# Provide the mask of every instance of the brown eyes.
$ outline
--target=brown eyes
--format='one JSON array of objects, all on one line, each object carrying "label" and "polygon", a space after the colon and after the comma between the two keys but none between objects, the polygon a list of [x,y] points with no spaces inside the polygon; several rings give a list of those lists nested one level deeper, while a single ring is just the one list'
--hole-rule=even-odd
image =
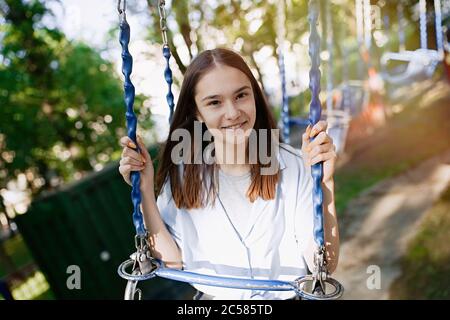
[{"label": "brown eyes", "polygon": [[248,94],[245,92],[241,93],[237,96],[238,100],[240,98],[246,97]]},{"label": "brown eyes", "polygon": [[[249,95],[247,94],[249,93],[243,92],[241,93],[236,96],[236,100],[238,100],[243,98]],[[209,106],[212,105],[212,106],[216,106],[220,104],[220,101],[218,100],[214,100],[210,101],[207,105]]]},{"label": "brown eyes", "polygon": [[211,105],[218,105],[220,102],[218,100],[214,100],[212,101],[207,104],[208,106]]}]

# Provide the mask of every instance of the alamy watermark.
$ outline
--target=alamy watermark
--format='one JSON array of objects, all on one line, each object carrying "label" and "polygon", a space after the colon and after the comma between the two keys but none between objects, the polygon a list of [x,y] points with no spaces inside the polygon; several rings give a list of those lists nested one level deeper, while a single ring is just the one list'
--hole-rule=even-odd
[{"label": "alamy watermark", "polygon": [[[250,129],[244,130],[240,128],[236,129],[213,129],[203,130],[202,122],[194,121],[194,131],[193,136],[187,129],[181,128],[175,129],[170,136],[170,140],[180,142],[172,148],[171,157],[172,162],[176,164],[210,164],[219,163],[246,164],[261,164],[261,175],[273,175],[278,171],[279,139],[280,129]],[[220,149],[221,159],[217,159],[217,149]],[[191,155],[193,151],[194,156]]]},{"label": "alamy watermark", "polygon": [[80,290],[81,288],[81,270],[79,266],[77,265],[69,265],[66,270],[66,273],[71,275],[67,278],[66,282],[66,286],[69,290],[73,290],[75,289]]},{"label": "alamy watermark", "polygon": [[366,273],[371,275],[367,278],[366,283],[366,285],[369,290],[380,290],[381,288],[381,268],[377,265],[369,265],[366,270]]}]

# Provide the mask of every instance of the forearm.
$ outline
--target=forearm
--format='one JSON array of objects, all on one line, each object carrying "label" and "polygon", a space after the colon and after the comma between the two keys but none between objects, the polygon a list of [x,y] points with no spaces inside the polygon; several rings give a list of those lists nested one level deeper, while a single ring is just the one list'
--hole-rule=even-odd
[{"label": "forearm", "polygon": [[156,199],[153,190],[147,190],[142,192],[142,203],[141,203],[144,220],[149,236],[149,243],[152,256],[163,261],[167,267],[174,268],[182,268],[182,263],[181,252],[172,236],[167,229],[160,215],[160,213],[156,203]]},{"label": "forearm", "polygon": [[339,237],[339,231],[335,203],[334,184],[334,180],[330,180],[322,183],[323,195],[324,235],[325,244],[327,256],[328,268],[329,273],[333,273],[337,267],[339,255],[339,248],[340,244]]}]

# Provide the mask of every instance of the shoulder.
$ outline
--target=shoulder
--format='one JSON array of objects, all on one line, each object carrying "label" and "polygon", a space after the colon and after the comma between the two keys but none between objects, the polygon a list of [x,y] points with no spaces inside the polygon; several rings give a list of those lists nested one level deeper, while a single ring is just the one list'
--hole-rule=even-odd
[{"label": "shoulder", "polygon": [[303,164],[303,154],[301,150],[293,147],[291,145],[284,143],[280,143],[280,147],[279,149],[281,166],[283,166],[283,161],[285,165],[289,167],[295,164]]},{"label": "shoulder", "polygon": [[305,165],[304,156],[301,150],[281,142],[279,150],[280,166],[281,171],[288,181],[296,181],[302,183],[308,179],[310,171]]},{"label": "shoulder", "polygon": [[293,147],[290,145],[286,143],[280,143],[280,153],[285,154],[289,154],[295,157],[302,158],[303,156],[301,150]]},{"label": "shoulder", "polygon": [[169,205],[170,202],[173,202],[173,200],[171,188],[170,179],[167,178],[162,187],[157,197],[157,201],[158,205]]}]

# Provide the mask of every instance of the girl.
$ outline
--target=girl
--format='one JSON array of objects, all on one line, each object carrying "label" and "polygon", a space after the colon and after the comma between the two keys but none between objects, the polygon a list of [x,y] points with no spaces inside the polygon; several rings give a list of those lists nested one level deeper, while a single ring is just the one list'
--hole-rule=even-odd
[{"label": "girl", "polygon": [[[338,261],[339,238],[334,199],[334,183],[333,176],[336,159],[335,147],[326,132],[327,123],[321,120],[313,128],[309,127],[303,135],[302,151],[280,142],[273,117],[259,85],[241,56],[227,49],[206,50],[193,60],[186,72],[169,132],[169,137],[160,155],[158,170],[155,180],[152,160],[139,136],[138,142],[141,153],[136,152],[134,143],[126,136],[120,140],[123,150],[119,170],[126,182],[130,184],[130,171],[139,171],[141,176],[142,210],[153,257],[162,260],[166,266],[204,274],[261,279],[293,280],[310,272],[314,267],[313,259],[316,246],[313,236],[312,180],[310,172],[310,165],[323,161],[324,231],[329,273],[334,272]],[[257,291],[193,285],[198,291],[197,298],[206,299],[290,299],[296,295],[292,291]],[[212,142],[205,147],[205,141],[191,143],[190,138],[197,136],[198,125],[202,136],[210,135]],[[180,146],[180,136],[185,140]]]}]

